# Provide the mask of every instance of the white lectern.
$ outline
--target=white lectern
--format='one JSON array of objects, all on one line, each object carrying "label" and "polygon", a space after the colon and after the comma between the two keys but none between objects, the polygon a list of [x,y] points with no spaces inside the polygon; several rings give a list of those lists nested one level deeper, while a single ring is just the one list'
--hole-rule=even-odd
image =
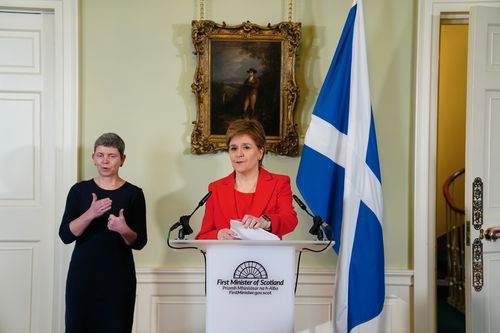
[{"label": "white lectern", "polygon": [[295,253],[306,251],[321,252],[329,248],[330,241],[252,241],[248,240],[234,241],[199,240],[174,240],[169,243],[170,247],[177,249],[197,249],[206,253],[206,333],[222,333],[229,332],[290,333],[294,331],[294,311],[295,271]]}]

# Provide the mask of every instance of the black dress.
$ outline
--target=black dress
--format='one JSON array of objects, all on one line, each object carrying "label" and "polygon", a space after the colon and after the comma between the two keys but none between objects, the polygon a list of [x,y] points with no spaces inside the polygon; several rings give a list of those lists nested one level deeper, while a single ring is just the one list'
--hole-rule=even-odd
[{"label": "black dress", "polygon": [[[68,195],[64,214],[59,231],[59,235],[63,242],[67,244],[76,241],[69,268],[66,285],[66,333],[78,332],[93,333],[129,333],[132,329],[136,290],[136,282],[135,267],[131,249],[142,249],[147,242],[146,223],[146,209],[144,195],[140,188],[127,182],[116,190],[103,190],[92,180],[78,182],[70,190]],[[92,200],[92,193],[97,194],[97,200],[108,197],[112,200],[112,209],[102,216],[92,221],[82,235],[75,237],[69,228],[69,223],[79,217],[90,207]],[[119,234],[107,229],[108,215],[113,214],[118,217],[120,208],[124,208],[124,214],[127,225],[137,233],[137,238],[134,243],[128,246]]]}]

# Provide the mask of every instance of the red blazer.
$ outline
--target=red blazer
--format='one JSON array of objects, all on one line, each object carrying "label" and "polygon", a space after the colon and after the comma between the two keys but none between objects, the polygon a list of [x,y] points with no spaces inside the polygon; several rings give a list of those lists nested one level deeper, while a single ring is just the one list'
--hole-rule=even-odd
[{"label": "red blazer", "polygon": [[[287,176],[269,173],[266,169],[260,168],[259,176],[252,205],[247,213],[257,217],[265,214],[272,220],[272,233],[280,237],[294,230],[298,222],[297,215],[292,204],[292,193],[290,185],[290,178]],[[218,231],[224,228],[230,228],[230,219],[237,219],[237,211],[234,192],[235,176],[233,171],[233,173],[208,185],[208,190],[213,193],[206,203],[205,215],[203,219],[201,228],[195,239],[217,239],[217,235]]]}]

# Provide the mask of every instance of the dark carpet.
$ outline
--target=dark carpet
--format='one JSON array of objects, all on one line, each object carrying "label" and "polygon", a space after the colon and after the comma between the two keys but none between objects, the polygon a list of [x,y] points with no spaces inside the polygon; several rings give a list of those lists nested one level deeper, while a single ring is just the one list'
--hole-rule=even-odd
[{"label": "dark carpet", "polygon": [[445,300],[439,300],[438,298],[437,307],[438,329],[438,333],[465,333],[465,315],[448,304],[447,304]]}]

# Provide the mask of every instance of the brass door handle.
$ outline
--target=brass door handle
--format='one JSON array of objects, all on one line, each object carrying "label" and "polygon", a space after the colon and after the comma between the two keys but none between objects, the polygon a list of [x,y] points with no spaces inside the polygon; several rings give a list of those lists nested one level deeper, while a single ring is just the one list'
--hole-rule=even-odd
[{"label": "brass door handle", "polygon": [[[488,228],[484,233],[484,238],[489,241],[494,241],[498,238],[497,233],[498,232],[494,231],[494,228]],[[482,230],[479,232],[482,233]]]}]

